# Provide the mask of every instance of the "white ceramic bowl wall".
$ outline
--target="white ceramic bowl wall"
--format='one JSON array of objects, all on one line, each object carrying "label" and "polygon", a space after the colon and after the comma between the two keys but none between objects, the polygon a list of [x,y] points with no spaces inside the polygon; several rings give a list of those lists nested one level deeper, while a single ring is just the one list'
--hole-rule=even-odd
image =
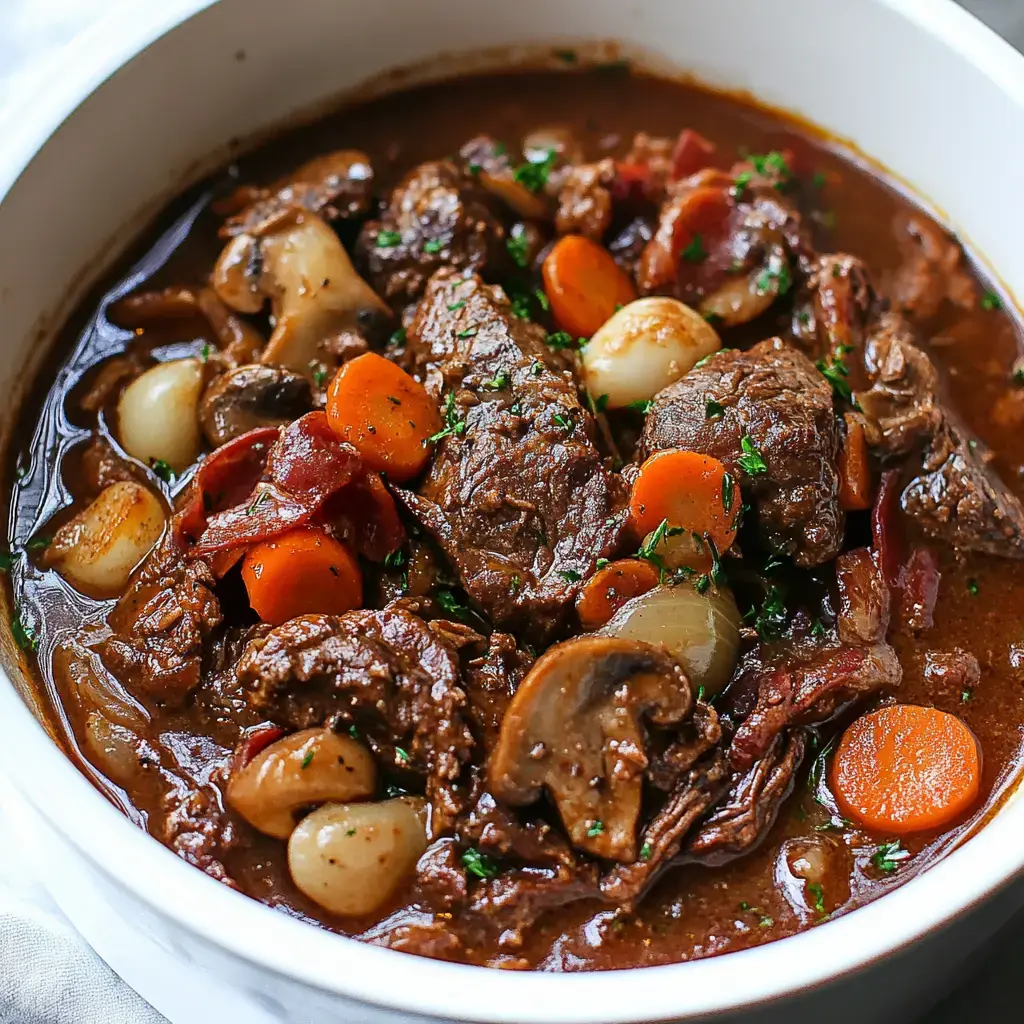
[{"label": "white ceramic bowl wall", "polygon": [[[714,84],[747,90],[853,141],[928,196],[1016,293],[1024,296],[1024,60],[948,0],[392,0],[224,0],[210,7],[163,1],[143,13],[120,16],[75,45],[50,83],[0,129],[0,385],[11,398],[21,394],[51,328],[157,206],[223,153],[226,140],[255,136],[393,66],[422,61],[442,52],[472,54],[494,47],[614,39]],[[758,1020],[900,1020],[948,987],[965,956],[1020,900],[1014,889],[983,903],[1024,865],[1024,803],[1011,803],[981,834],[919,878],[863,910],[795,937],[753,950],[691,964],[602,974],[562,976],[492,971],[427,961],[345,940],[291,920],[212,882],[132,826],[85,781],[45,735],[18,694],[22,674],[8,636],[2,656],[8,679],[0,680],[1,762],[15,788],[6,795],[59,902],[102,955],[178,1024],[408,1020],[414,1016],[459,1020],[538,1022],[688,1020],[755,1007]]]}]

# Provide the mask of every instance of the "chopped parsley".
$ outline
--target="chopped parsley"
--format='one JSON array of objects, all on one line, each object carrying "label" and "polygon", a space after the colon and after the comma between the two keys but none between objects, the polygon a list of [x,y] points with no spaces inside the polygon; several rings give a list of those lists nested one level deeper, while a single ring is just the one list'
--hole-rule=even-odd
[{"label": "chopped parsley", "polygon": [[406,750],[400,747],[396,746],[395,748],[395,752],[397,756],[402,762],[407,763],[410,761],[410,756]]},{"label": "chopped parsley", "polygon": [[376,239],[376,246],[379,248],[385,248],[392,247],[399,244],[402,239],[401,235],[398,231],[390,230],[382,230],[378,232]]},{"label": "chopped parsley", "polygon": [[767,641],[779,640],[786,625],[788,615],[780,588],[769,586],[763,602],[754,619],[754,627],[761,639]]},{"label": "chopped parsley", "polygon": [[525,233],[518,233],[510,236],[506,241],[506,248],[514,263],[521,268],[527,268],[529,261],[529,255],[530,243]]},{"label": "chopped parsley", "polygon": [[643,861],[649,861],[653,853],[650,843],[646,842],[642,846],[640,852],[640,859]]},{"label": "chopped parsley", "polygon": [[595,399],[588,390],[585,394],[587,404],[593,414],[598,415],[606,411],[609,399],[607,394],[598,395]]},{"label": "chopped parsley", "polygon": [[401,347],[405,346],[407,333],[405,328],[403,327],[394,331],[390,336],[388,340],[388,345],[394,347]]},{"label": "chopped parsley", "polygon": [[304,770],[307,769],[312,762],[315,752],[315,748],[309,750],[302,759],[300,767]]},{"label": "chopped parsley", "polygon": [[653,406],[653,400],[637,400],[632,402],[628,403],[627,408],[642,414],[647,414]]},{"label": "chopped parsley", "polygon": [[576,347],[576,343],[573,338],[568,332],[562,331],[559,331],[547,334],[545,341],[552,348],[556,350],[563,350]]},{"label": "chopped parsley", "polygon": [[748,434],[744,434],[741,439],[742,454],[738,457],[737,462],[740,468],[749,476],[755,476],[766,473],[768,468],[752,439]]},{"label": "chopped parsley", "polygon": [[530,296],[524,293],[518,293],[511,296],[510,303],[511,312],[515,316],[521,319],[530,319]]},{"label": "chopped parsley", "polygon": [[700,233],[695,233],[692,239],[682,252],[682,258],[687,261],[693,263],[701,263],[707,258],[708,254],[703,245],[702,237]]},{"label": "chopped parsley", "polygon": [[725,409],[720,403],[712,399],[707,399],[705,403],[705,413],[706,419],[715,419],[720,418],[724,415]]},{"label": "chopped parsley", "polygon": [[593,838],[602,835],[605,831],[603,823],[599,820],[594,820],[593,822],[587,831],[587,836]]},{"label": "chopped parsley", "polygon": [[774,920],[770,915],[764,914],[759,917],[759,927],[765,929],[772,928],[774,924]]},{"label": "chopped parsley", "polygon": [[208,343],[204,343],[201,348],[200,353],[201,362],[205,363],[208,361],[211,351],[211,347]]},{"label": "chopped parsley", "polygon": [[535,290],[534,294],[537,301],[542,310],[546,312],[550,310],[550,302],[546,294],[542,289],[539,288]]},{"label": "chopped parsley", "polygon": [[322,387],[326,381],[328,376],[327,368],[321,363],[315,360],[309,360],[308,367],[311,372],[312,379],[315,386]]},{"label": "chopped parsley", "polygon": [[817,360],[815,364],[820,373],[830,382],[835,393],[842,399],[848,401],[852,400],[852,389],[848,379],[849,371],[841,355],[833,354],[828,361],[821,359]]},{"label": "chopped parsley", "polygon": [[492,859],[474,848],[469,848],[461,855],[461,862],[469,872],[481,879],[493,878],[497,873],[497,868]]},{"label": "chopped parsley", "polygon": [[569,414],[555,413],[552,417],[555,423],[569,433],[573,432],[575,428],[575,423]]},{"label": "chopped parsley", "polygon": [[549,174],[557,160],[559,155],[557,149],[551,149],[542,154],[533,154],[540,159],[532,159],[518,166],[513,173],[514,180],[523,185],[530,191],[535,193],[540,191],[547,182]]},{"label": "chopped parsley", "polygon": [[432,239],[424,243],[423,248],[423,252],[429,254],[436,254],[440,252],[443,246],[441,241]]},{"label": "chopped parsley", "polygon": [[386,568],[400,568],[406,564],[407,558],[406,553],[400,548],[399,548],[385,555],[384,564]]},{"label": "chopped parsley", "polygon": [[447,306],[448,311],[456,311],[462,308],[466,305],[465,300],[459,300]]},{"label": "chopped parsley", "polygon": [[973,577],[970,577],[967,583],[968,592],[973,596],[977,596],[979,593],[979,585],[977,579]]},{"label": "chopped parsley", "polygon": [[811,629],[811,635],[817,637],[821,637],[825,636],[826,630],[820,618],[815,618],[814,622]]},{"label": "chopped parsley", "polygon": [[715,352],[712,352],[698,360],[694,365],[692,369],[699,369],[705,366],[720,352],[730,351],[730,347],[723,347]]},{"label": "chopped parsley", "polygon": [[908,851],[902,848],[899,839],[881,845],[870,858],[871,864],[884,873],[891,874],[897,870],[900,862],[907,859],[910,855]]},{"label": "chopped parsley", "polygon": [[706,593],[710,587],[711,583],[711,579],[708,574],[702,574],[693,578],[693,583],[694,589],[700,594]]},{"label": "chopped parsley", "polygon": [[561,49],[553,51],[555,57],[564,63],[569,64],[574,64],[577,62],[578,58],[576,51],[569,49]]},{"label": "chopped parsley", "polygon": [[579,582],[582,578],[581,574],[573,570],[563,570],[556,573],[562,578],[568,582]]},{"label": "chopped parsley", "polygon": [[823,172],[819,171],[814,174],[812,180],[813,186],[818,189],[824,188],[827,182],[827,175]]},{"label": "chopped parsley", "polygon": [[733,198],[738,200],[742,198],[751,181],[753,176],[751,172],[747,171],[743,171],[736,176],[733,186],[731,190]]},{"label": "chopped parsley", "polygon": [[721,493],[723,510],[728,514],[730,512],[734,502],[734,494],[735,482],[730,473],[725,472],[722,478]]},{"label": "chopped parsley", "polygon": [[961,703],[965,704],[970,702],[973,698],[973,689],[967,688],[961,691]]},{"label": "chopped parsley", "polygon": [[1001,310],[1003,306],[1002,300],[995,292],[988,290],[983,295],[981,299],[981,308],[987,311],[994,311]]},{"label": "chopped parsley", "polygon": [[821,914],[825,913],[824,897],[823,886],[819,883],[809,883],[806,888],[813,899],[813,906],[816,911]]},{"label": "chopped parsley", "polygon": [[15,612],[11,619],[11,630],[16,643],[22,650],[30,653],[36,651],[38,644],[38,639],[35,630],[23,622],[19,612]]},{"label": "chopped parsley", "polygon": [[758,294],[762,295],[772,292],[781,297],[787,294],[792,286],[792,278],[789,266],[784,258],[774,256],[769,259],[769,264],[758,277],[755,283]]},{"label": "chopped parsley", "polygon": [[455,404],[455,396],[453,391],[449,391],[445,398],[444,417],[445,426],[439,431],[427,439],[426,444],[435,443],[446,437],[460,435],[466,431],[466,422],[460,416]]},{"label": "chopped parsley", "polygon": [[596,568],[599,569],[606,567],[610,564],[610,560],[606,558],[598,558],[596,561]]},{"label": "chopped parsley", "polygon": [[777,178],[776,188],[782,188],[792,179],[793,173],[784,156],[779,151],[772,151],[766,154],[752,154],[748,157],[749,161],[754,167],[758,174]]},{"label": "chopped parsley", "polygon": [[[151,461],[151,467],[155,475],[166,483],[171,484],[175,478],[175,474],[170,465],[164,459],[155,459]],[[26,547],[31,547],[31,543]]]},{"label": "chopped parsley", "polygon": [[503,370],[495,374],[495,376],[482,382],[481,387],[487,390],[494,391],[498,391],[506,389],[510,385],[511,379],[509,373]]},{"label": "chopped parsley", "polygon": [[269,491],[265,489],[259,492],[249,506],[246,513],[249,516],[255,514],[258,510],[269,498]]},{"label": "chopped parsley", "polygon": [[658,569],[662,575],[665,569],[663,560],[656,550],[659,545],[666,539],[669,534],[668,521],[666,517],[659,524],[645,539],[636,553],[637,558],[648,561]]},{"label": "chopped parsley", "polygon": [[536,377],[541,375],[544,369],[544,364],[538,360],[534,360],[531,366],[531,374]]},{"label": "chopped parsley", "polygon": [[475,325],[459,331],[456,336],[461,339],[474,337],[478,332],[478,326]]},{"label": "chopped parsley", "polygon": [[469,614],[469,607],[460,601],[451,590],[443,588],[437,590],[435,596],[437,602],[439,606],[446,614],[459,620],[463,620],[467,618]]},{"label": "chopped parsley", "polygon": [[349,726],[348,732],[350,736],[354,739],[359,739],[359,734],[357,726],[353,724]]},{"label": "chopped parsley", "polygon": [[52,536],[44,535],[40,535],[27,541],[24,546],[26,550],[33,551],[39,551],[44,550],[49,547],[53,540]]},{"label": "chopped parsley", "polygon": [[345,833],[347,837],[355,836],[356,832],[356,828],[349,828]]}]

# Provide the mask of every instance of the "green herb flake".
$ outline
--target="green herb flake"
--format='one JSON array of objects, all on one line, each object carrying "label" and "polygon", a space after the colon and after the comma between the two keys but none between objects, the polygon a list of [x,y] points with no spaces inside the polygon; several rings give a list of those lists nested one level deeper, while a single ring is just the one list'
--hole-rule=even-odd
[{"label": "green herb flake", "polygon": [[[52,544],[53,540],[52,536],[46,535],[39,535],[27,541],[24,546],[28,551],[39,551],[46,550]],[[173,473],[170,475],[173,477]]]},{"label": "green herb flake", "polygon": [[547,295],[543,290],[539,288],[535,290],[534,294],[537,301],[542,310],[546,312],[550,310],[550,302]]},{"label": "green herb flake", "polygon": [[730,473],[726,472],[722,476],[721,494],[723,510],[728,514],[733,507],[735,494],[735,481]]},{"label": "green herb flake", "polygon": [[988,289],[983,295],[981,299],[981,306],[983,310],[990,311],[997,311],[1003,309],[1003,304],[1001,299],[998,294]]},{"label": "green herb flake", "polygon": [[460,300],[447,306],[448,311],[456,311],[464,307],[466,304],[465,300]]},{"label": "green herb flake", "polygon": [[512,295],[510,299],[510,306],[512,314],[518,318],[527,320],[530,319],[530,297],[524,293],[518,293]]},{"label": "green herb flake", "polygon": [[700,369],[707,365],[720,352],[724,352],[732,350],[728,347],[723,347],[715,352],[710,353],[700,359],[694,364],[693,369]]},{"label": "green herb flake", "polygon": [[766,473],[768,468],[750,435],[744,434],[741,439],[742,454],[737,458],[737,465],[749,476],[756,476]]},{"label": "green herb flake", "polygon": [[200,353],[201,362],[205,363],[208,361],[211,351],[211,347],[209,343],[204,343],[201,348]]},{"label": "green herb flake", "polygon": [[541,375],[544,369],[544,364],[538,360],[535,360],[531,366],[531,375],[535,377]]},{"label": "green herb flake", "polygon": [[871,864],[883,873],[892,874],[898,869],[900,863],[910,857],[910,852],[902,848],[899,839],[880,845],[870,859]]},{"label": "green herb flake", "polygon": [[820,883],[809,883],[806,888],[813,900],[813,908],[820,914],[825,914],[824,895],[823,888]]},{"label": "green herb flake", "polygon": [[823,359],[817,360],[815,364],[820,373],[830,382],[835,393],[842,399],[848,401],[852,400],[852,387],[847,379],[849,371],[842,359],[834,356],[827,361]]},{"label": "green herb flake", "polygon": [[561,350],[570,349],[576,347],[574,339],[568,332],[562,331],[559,331],[547,334],[545,341],[552,348],[556,350]]},{"label": "green herb flake", "polygon": [[748,171],[743,171],[736,176],[731,191],[733,198],[740,201],[745,193],[753,177],[752,173]]},{"label": "green herb flake", "polygon": [[761,639],[770,642],[780,638],[786,626],[788,614],[781,591],[776,586],[769,586],[764,599],[754,618],[754,627]]},{"label": "green herb flake", "polygon": [[967,688],[961,691],[961,703],[965,704],[970,702],[973,698],[973,689]]},{"label": "green herb flake", "polygon": [[597,837],[603,834],[605,830],[603,823],[599,820],[594,820],[587,831],[587,836],[591,838]]},{"label": "green herb flake", "polygon": [[407,555],[400,547],[385,556],[384,563],[385,567],[390,568],[402,568],[407,562]]},{"label": "green herb flake", "polygon": [[348,727],[348,734],[354,739],[359,739],[359,732],[357,727],[354,723]]},{"label": "green herb flake", "polygon": [[310,360],[308,366],[314,385],[321,388],[326,381],[328,376],[328,372],[324,364],[316,360]]},{"label": "green herb flake", "polygon": [[396,755],[402,762],[407,763],[410,761],[410,756],[406,750],[401,747],[396,746],[395,751]]},{"label": "green herb flake", "polygon": [[827,175],[823,172],[819,171],[814,174],[812,180],[812,185],[817,189],[824,188],[827,182]]},{"label": "green herb flake", "polygon": [[550,148],[543,156],[536,154],[540,159],[532,159],[516,168],[513,173],[514,180],[523,185],[531,192],[536,193],[540,191],[547,182],[548,177],[558,158],[558,151]]},{"label": "green herb flake", "polygon": [[979,585],[977,579],[972,576],[967,582],[967,588],[969,593],[973,596],[977,596],[979,593]]},{"label": "green herb flake", "polygon": [[455,396],[453,391],[449,391],[445,397],[444,418],[445,425],[441,430],[427,438],[426,444],[435,443],[446,437],[460,435],[466,431],[466,421],[461,418],[455,405]]},{"label": "green herb flake", "polygon": [[390,230],[380,230],[376,237],[376,246],[379,248],[387,248],[395,246],[401,243],[402,237],[398,231]]},{"label": "green herb flake", "polygon": [[560,427],[570,433],[574,432],[575,426],[575,422],[569,414],[564,414],[559,412],[553,415],[553,421]]},{"label": "green herb flake", "polygon": [[390,336],[388,340],[388,345],[392,347],[404,347],[406,341],[407,333],[406,329],[403,327],[394,331]]},{"label": "green herb flake", "polygon": [[707,258],[708,254],[703,245],[702,237],[700,233],[695,233],[691,241],[682,251],[682,258],[688,262],[695,263],[701,263]]},{"label": "green herb flake", "polygon": [[725,412],[724,408],[718,401],[711,399],[707,399],[705,403],[705,417],[709,420],[721,418]]},{"label": "green herb flake", "polygon": [[486,390],[495,391],[500,391],[508,388],[511,381],[510,374],[506,371],[499,371],[495,376],[482,382],[481,387]]},{"label": "green herb flake", "polygon": [[461,861],[465,868],[472,874],[479,878],[484,880],[492,878],[497,874],[497,868],[491,858],[471,847],[462,854]]},{"label": "green herb flake", "polygon": [[461,339],[474,337],[478,332],[478,326],[471,326],[473,327],[466,328],[458,332],[456,336]]},{"label": "green herb flake", "polygon": [[770,929],[775,923],[773,918],[770,915],[764,914],[760,916],[758,924],[761,929]]},{"label": "green herb flake", "polygon": [[349,828],[345,833],[347,837],[353,837],[356,833],[356,828]]},{"label": "green herb flake", "polygon": [[38,645],[38,638],[34,629],[23,622],[19,612],[15,612],[11,619],[11,630],[16,643],[24,651],[29,653],[36,652]]},{"label": "green herb flake", "polygon": [[812,636],[819,637],[825,636],[826,631],[824,626],[820,619],[821,618],[815,618],[811,631]]},{"label": "green herb flake", "polygon": [[528,266],[530,245],[528,237],[523,233],[511,235],[506,241],[506,248],[514,263],[519,267],[524,269]]},{"label": "green herb flake", "polygon": [[646,842],[641,846],[640,853],[640,859],[645,862],[650,860],[653,852],[650,843]]},{"label": "green herb flake", "polygon": [[654,404],[652,400],[638,400],[628,403],[627,408],[631,410],[645,415],[650,411]]},{"label": "green herb flake", "polygon": [[[169,484],[172,483],[176,476],[170,465],[165,460],[159,459],[155,459],[151,461],[151,467],[155,475],[164,482]],[[30,544],[26,547],[31,547],[31,541]]]},{"label": "green herb flake", "polygon": [[307,769],[313,760],[315,752],[315,748],[309,750],[302,759],[300,767],[304,770]]},{"label": "green herb flake", "polygon": [[0,572],[7,572],[13,567],[19,556],[17,552],[13,552],[9,550],[0,551]]},{"label": "green herb flake", "polygon": [[443,246],[441,241],[432,239],[424,243],[423,248],[423,252],[429,254],[436,254],[442,251]]},{"label": "green herb flake", "polygon": [[265,489],[260,491],[258,495],[254,499],[249,506],[247,510],[246,515],[250,516],[255,514],[259,509],[269,498],[269,491]]},{"label": "green herb flake", "polygon": [[788,263],[782,257],[772,257],[768,265],[758,277],[755,283],[758,294],[763,295],[773,291],[777,297],[785,296],[790,290],[792,286],[792,277]]},{"label": "green herb flake", "polygon": [[709,574],[702,574],[693,578],[693,585],[695,590],[700,594],[704,594],[710,589],[711,581]]},{"label": "green herb flake", "polygon": [[436,590],[435,597],[438,605],[445,614],[458,620],[465,620],[469,615],[469,607],[460,601],[451,590],[444,588]]},{"label": "green herb flake", "polygon": [[560,49],[553,51],[553,55],[559,60],[567,64],[575,64],[578,60],[578,56],[575,50],[569,49]]}]

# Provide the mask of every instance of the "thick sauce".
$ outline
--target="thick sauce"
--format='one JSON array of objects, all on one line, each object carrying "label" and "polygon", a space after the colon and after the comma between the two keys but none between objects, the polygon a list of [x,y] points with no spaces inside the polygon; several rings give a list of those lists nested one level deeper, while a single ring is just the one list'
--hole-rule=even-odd
[{"label": "thick sauce", "polygon": [[[139,244],[132,260],[85,302],[57,343],[52,366],[23,412],[8,530],[13,548],[54,529],[78,488],[76,460],[94,422],[77,404],[98,363],[131,342],[151,347],[159,357],[199,352],[206,341],[203,322],[185,321],[145,332],[141,340],[107,322],[106,306],[133,290],[203,282],[221,247],[209,199],[243,182],[266,182],[320,152],[354,146],[370,155],[382,193],[415,163],[453,152],[477,133],[515,140],[540,124],[568,124],[583,144],[587,158],[624,154],[636,130],[672,137],[687,125],[730,153],[791,150],[800,178],[816,180],[811,221],[819,250],[851,252],[868,263],[882,289],[904,260],[905,218],[922,212],[881,174],[795,122],[734,98],[636,74],[537,72],[462,79],[398,93],[340,112],[268,145],[176,201]],[[581,902],[548,917],[514,955],[470,950],[468,958],[555,970],[585,970],[676,962],[761,944],[811,926],[874,899],[939,858],[983,818],[1016,771],[1024,722],[1024,575],[1013,561],[945,552],[934,628],[917,638],[896,624],[891,640],[905,669],[899,700],[935,706],[959,715],[975,732],[984,753],[984,800],[958,825],[940,835],[916,835],[902,842],[910,858],[890,861],[878,852],[891,836],[865,834],[839,818],[813,756],[773,829],[757,851],[720,868],[682,867],[669,872],[634,914]],[[1020,323],[988,302],[969,312],[947,303],[927,326],[929,353],[941,370],[949,403],[994,453],[996,468],[1018,495],[1024,496],[1024,392],[1011,384],[1020,350]],[[10,573],[21,624],[37,641],[38,670],[56,729],[83,770],[139,824],[159,834],[161,797],[143,769],[122,789],[82,754],[82,705],[56,683],[51,660],[56,644],[87,622],[102,622],[112,605],[78,595],[54,573],[40,569],[31,548]],[[229,758],[238,730],[217,707],[201,701],[182,710],[152,706],[151,741],[172,752],[181,774],[205,781]],[[296,892],[285,869],[283,844],[251,833],[225,861],[229,874],[251,896],[350,935],[385,931],[380,921],[333,920]],[[830,874],[814,906],[807,906],[794,880],[803,839],[833,844],[849,870]],[[969,690],[926,669],[929,652],[949,652],[959,647],[977,656],[981,681]],[[736,346],[786,328],[787,313],[767,314],[751,328],[724,334],[725,344]],[[847,537],[867,538],[867,513],[851,515]],[[391,921],[417,917],[396,904]],[[819,750],[835,729],[821,729]]]}]

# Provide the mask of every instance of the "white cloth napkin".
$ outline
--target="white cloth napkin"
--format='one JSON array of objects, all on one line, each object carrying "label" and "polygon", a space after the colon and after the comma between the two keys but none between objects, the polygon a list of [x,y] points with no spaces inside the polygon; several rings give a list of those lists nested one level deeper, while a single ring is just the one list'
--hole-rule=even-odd
[{"label": "white cloth napkin", "polygon": [[[92,952],[67,921],[21,857],[9,824],[0,812],[0,1024],[167,1024],[166,1020],[139,997]],[[129,17],[131,8],[144,0],[0,0],[0,109],[21,95],[31,94],[32,82],[41,76],[64,44],[103,15],[122,7]],[[1024,0],[961,0],[969,8],[1024,49]],[[993,988],[1001,986],[1006,993],[1017,987],[1015,963],[1006,963],[1003,957],[1001,970],[973,980],[970,989],[994,995]],[[955,996],[931,1021],[995,1020],[972,1001],[966,1017]]]}]

